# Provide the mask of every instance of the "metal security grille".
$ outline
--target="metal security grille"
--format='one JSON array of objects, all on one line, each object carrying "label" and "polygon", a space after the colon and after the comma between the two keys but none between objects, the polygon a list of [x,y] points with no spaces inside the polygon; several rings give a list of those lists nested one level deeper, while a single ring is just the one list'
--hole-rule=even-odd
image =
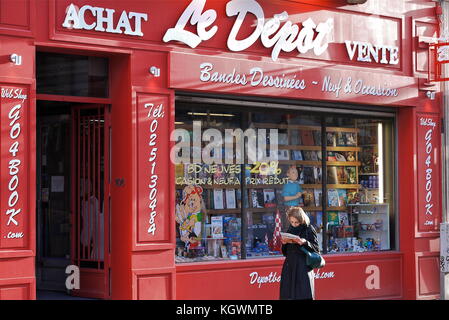
[{"label": "metal security grille", "polygon": [[[72,256],[75,264],[81,268],[81,278],[85,269],[91,276],[83,277],[88,283],[86,287],[98,289],[108,287],[109,278],[109,179],[109,114],[104,106],[91,106],[77,107],[72,110],[73,128],[73,153],[72,180],[74,193],[72,202],[73,217]],[[96,277],[91,275],[95,269]],[[105,294],[109,290],[104,290]]]}]

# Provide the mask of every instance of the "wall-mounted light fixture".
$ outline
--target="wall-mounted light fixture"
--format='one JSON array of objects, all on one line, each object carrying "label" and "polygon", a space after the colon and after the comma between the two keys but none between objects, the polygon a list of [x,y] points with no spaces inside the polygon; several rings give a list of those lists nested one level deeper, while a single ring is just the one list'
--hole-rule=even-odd
[{"label": "wall-mounted light fixture", "polygon": [[363,4],[368,1],[366,0],[347,0],[347,3],[350,4]]},{"label": "wall-mounted light fixture", "polygon": [[430,100],[434,100],[436,95],[436,93],[432,91],[428,91],[427,90],[426,95]]},{"label": "wall-mounted light fixture", "polygon": [[22,63],[22,56],[19,55],[14,53],[10,55],[10,61],[16,65],[21,65]]},{"label": "wall-mounted light fixture", "polygon": [[160,77],[160,68],[158,68],[155,66],[151,66],[149,69],[149,73],[153,75],[155,77]]}]

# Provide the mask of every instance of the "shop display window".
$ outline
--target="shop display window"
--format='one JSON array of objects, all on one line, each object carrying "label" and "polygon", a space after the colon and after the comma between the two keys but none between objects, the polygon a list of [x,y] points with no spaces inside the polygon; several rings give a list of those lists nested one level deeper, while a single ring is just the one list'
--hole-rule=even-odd
[{"label": "shop display window", "polygon": [[286,209],[291,206],[301,206],[308,215],[317,232],[321,251],[326,254],[376,251],[394,249],[394,145],[393,120],[350,117],[329,117],[323,114],[307,114],[298,111],[256,110],[244,111],[228,107],[206,106],[185,103],[177,105],[174,140],[175,146],[172,156],[175,162],[176,203],[175,207],[177,240],[176,263],[217,260],[231,260],[281,256],[280,232],[287,229]]}]

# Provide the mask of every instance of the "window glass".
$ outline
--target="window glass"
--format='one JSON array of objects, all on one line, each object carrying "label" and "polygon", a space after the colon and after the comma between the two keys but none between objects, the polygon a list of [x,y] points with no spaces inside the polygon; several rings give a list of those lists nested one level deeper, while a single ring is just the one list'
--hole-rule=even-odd
[{"label": "window glass", "polygon": [[[246,247],[247,257],[255,257],[277,255],[281,254],[281,244],[278,233],[289,227],[285,212],[289,206],[301,206],[309,216],[312,222],[318,230],[319,242],[322,243],[321,222],[321,197],[322,187],[321,118],[302,114],[275,112],[251,112],[251,118],[250,127],[256,129],[259,136],[261,130],[267,130],[267,156],[269,156],[274,143],[276,147],[276,154],[272,155],[266,160],[248,161],[245,166],[245,196],[248,196],[248,206],[246,206],[247,228]],[[271,132],[277,134],[277,139],[272,139]]]},{"label": "window glass", "polygon": [[281,255],[280,231],[286,231],[289,225],[285,212],[289,206],[299,206],[303,208],[317,232],[320,248],[323,253],[346,253],[394,249],[394,145],[393,120],[349,117],[332,117],[323,114],[249,108],[245,111],[224,106],[177,103],[176,110],[175,152],[176,202],[177,262],[246,259]]},{"label": "window glass", "polygon": [[394,174],[393,157],[393,142],[392,121],[367,119],[343,118],[335,117],[326,119],[327,150],[327,204],[326,217],[328,242],[327,247],[327,253],[363,252],[370,251],[389,250],[393,248],[394,242],[393,232],[394,228],[393,207],[394,202],[393,181]]},{"label": "window glass", "polygon": [[72,55],[43,52],[37,52],[36,61],[37,94],[48,94],[90,97],[108,97],[108,59],[99,57]]},{"label": "window glass", "polygon": [[177,242],[176,261],[181,262],[230,259],[240,259],[242,255],[241,240],[242,209],[242,194],[241,190],[242,172],[242,161],[237,162],[235,152],[226,152],[224,145],[226,132],[241,128],[242,122],[242,115],[238,112],[232,112],[211,108],[200,108],[189,106],[176,109],[176,130],[175,137],[179,151],[175,152],[176,162],[175,166],[176,188],[176,220]]}]

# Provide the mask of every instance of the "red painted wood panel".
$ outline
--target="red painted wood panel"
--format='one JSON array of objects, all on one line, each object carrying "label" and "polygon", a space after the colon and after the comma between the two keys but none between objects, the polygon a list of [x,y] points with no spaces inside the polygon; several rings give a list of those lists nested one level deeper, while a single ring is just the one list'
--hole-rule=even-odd
[{"label": "red painted wood panel", "polygon": [[[279,284],[282,268],[283,259],[272,259],[272,265],[267,265],[262,261],[255,261],[248,263],[234,263],[234,267],[230,264],[225,264],[221,269],[219,263],[206,267],[198,266],[198,270],[193,266],[177,265],[177,299],[197,300],[210,299],[249,299],[253,300],[264,299],[279,299]],[[369,256],[357,255],[350,257],[333,257],[329,255],[325,256],[327,263],[325,267],[317,271],[315,275],[315,288],[316,299],[332,300],[337,299],[396,299],[402,297],[402,260],[400,255],[386,254],[378,254]]]},{"label": "red painted wood panel", "polygon": [[426,296],[431,296],[431,298],[439,298],[440,290],[440,285],[439,262],[439,254],[429,255],[418,257],[418,273],[419,295],[422,298],[426,298]]}]

